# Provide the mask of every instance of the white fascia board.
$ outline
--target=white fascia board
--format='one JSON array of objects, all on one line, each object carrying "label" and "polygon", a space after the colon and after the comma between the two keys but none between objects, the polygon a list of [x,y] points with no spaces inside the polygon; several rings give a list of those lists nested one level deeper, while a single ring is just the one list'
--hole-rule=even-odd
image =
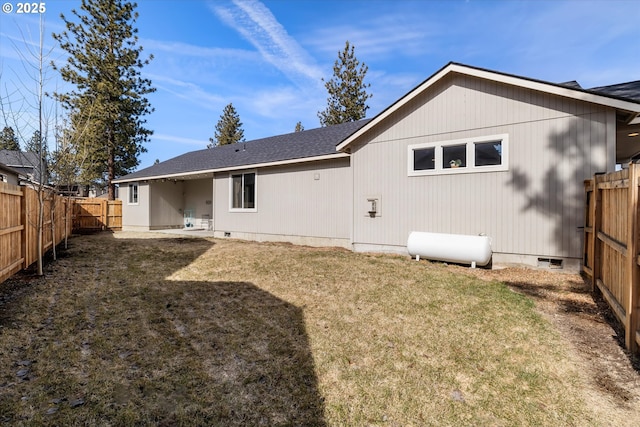
[{"label": "white fascia board", "polygon": [[632,102],[600,95],[595,93],[556,85],[539,81],[508,75],[493,72],[486,70],[465,67],[458,65],[453,65],[456,69],[451,70],[459,73],[507,84],[575,99],[611,107],[617,109],[632,112],[640,112],[640,104]]},{"label": "white fascia board", "polygon": [[355,140],[392,114],[413,99],[417,94],[421,93],[440,79],[450,71],[453,64],[450,64],[428,79],[407,94],[375,117],[369,122],[342,142],[336,146],[336,151],[342,151]]},{"label": "white fascia board", "polygon": [[189,172],[133,178],[129,179],[119,179],[112,181],[115,183],[120,183],[140,181],[147,181],[163,179],[178,179],[184,177],[191,177],[199,175],[206,175],[221,172],[225,172],[239,170],[254,169],[266,167],[305,163],[316,161],[337,159],[350,157],[350,155],[346,153],[338,153],[334,154],[294,159],[272,162],[268,162],[256,164],[250,164],[233,166],[221,168],[195,171]]},{"label": "white fascia board", "polygon": [[490,71],[466,66],[455,63],[451,63],[429,78],[395,103],[375,117],[368,123],[335,147],[337,151],[343,151],[352,143],[379,123],[409,102],[418,95],[447,75],[452,72],[530,89],[607,106],[632,113],[640,114],[640,104],[613,98],[589,92],[567,88],[544,82]]}]

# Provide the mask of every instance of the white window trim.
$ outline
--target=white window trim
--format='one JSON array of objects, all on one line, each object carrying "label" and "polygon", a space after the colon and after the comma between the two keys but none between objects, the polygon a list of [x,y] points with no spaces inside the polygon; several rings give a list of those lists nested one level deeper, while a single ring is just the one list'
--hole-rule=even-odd
[{"label": "white window trim", "polygon": [[[140,187],[139,182],[130,182],[127,188],[128,195],[127,193],[127,204],[130,205],[139,205],[140,197]],[[132,186],[135,186],[137,192],[136,197],[136,201],[134,202],[131,201],[132,195]]]},{"label": "white window trim", "polygon": [[[408,146],[407,157],[407,166],[408,176],[442,175],[506,171],[509,169],[509,141],[508,134],[493,135],[435,142],[414,144]],[[502,148],[500,165],[482,166],[475,166],[475,143],[484,143],[493,141],[501,141]],[[466,145],[466,152],[467,166],[455,168],[443,168],[442,164],[443,154],[443,147],[458,145],[462,145]],[[414,151],[426,148],[435,148],[435,168],[426,170],[414,170]]]},{"label": "white window trim", "polygon": [[[257,212],[258,198],[258,174],[256,169],[249,170],[235,171],[229,173],[229,212]],[[251,173],[255,174],[255,183],[254,181],[255,189],[255,193],[254,208],[233,208],[233,175],[239,175],[250,174]]]}]

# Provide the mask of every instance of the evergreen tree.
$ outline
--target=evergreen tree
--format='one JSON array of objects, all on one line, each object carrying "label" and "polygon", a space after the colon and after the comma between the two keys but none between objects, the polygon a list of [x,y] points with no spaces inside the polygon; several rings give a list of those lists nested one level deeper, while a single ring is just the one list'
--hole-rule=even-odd
[{"label": "evergreen tree", "polygon": [[295,127],[295,132],[299,132],[304,131],[304,127],[300,121],[298,121]]},{"label": "evergreen tree", "polygon": [[40,152],[42,149],[44,158],[46,159],[47,150],[46,148],[46,144],[45,140],[41,138],[40,130],[36,130],[33,135],[31,139],[26,143],[25,147],[25,151],[32,152],[37,154],[41,154]]},{"label": "evergreen tree", "polygon": [[373,96],[365,91],[371,85],[363,83],[368,67],[364,64],[359,62],[354,53],[354,47],[346,40],[345,50],[339,53],[333,68],[333,78],[328,81],[322,79],[328,92],[327,107],[324,111],[317,112],[322,126],[327,126],[359,120],[365,117],[367,108],[366,101]]},{"label": "evergreen tree", "polygon": [[75,150],[76,146],[70,142],[72,137],[72,132],[65,127],[61,127],[56,130],[56,145],[51,155],[51,181],[58,189],[65,188],[68,190],[73,185],[77,183],[78,176],[80,172],[80,167],[84,162],[77,156]]},{"label": "evergreen tree", "polygon": [[239,116],[231,102],[224,108],[223,113],[215,127],[215,131],[214,138],[209,139],[210,143],[206,147],[211,148],[220,145],[226,145],[244,141],[244,132],[242,128],[242,124]]},{"label": "evergreen tree", "polygon": [[84,145],[75,150],[88,158],[81,172],[82,181],[95,183],[106,182],[109,199],[114,200],[115,186],[112,181],[117,177],[131,172],[139,163],[138,155],[146,151],[143,144],[153,132],[144,127],[146,120],[141,118],[153,111],[145,95],[154,92],[150,80],[142,78],[140,70],[153,58],[141,59],[142,47],[138,46],[137,29],[133,26],[137,18],[136,4],[119,0],[82,0],[79,12],[74,9],[72,13],[77,17],[77,23],[62,17],[66,25],[66,31],[52,35],[69,54],[66,64],[59,69],[63,80],[76,86],[71,93],[54,94],[70,114],[72,130],[83,134],[70,139]]},{"label": "evergreen tree", "polygon": [[29,141],[25,145],[25,151],[34,153],[38,155],[38,164],[33,166],[39,171],[38,175],[42,178],[42,183],[46,183],[48,178],[49,160],[49,154],[47,148],[46,138],[41,137],[40,131],[36,130]]},{"label": "evergreen tree", "polygon": [[0,149],[9,150],[19,151],[20,149],[19,142],[17,137],[13,128],[9,126],[5,126],[0,133]]}]

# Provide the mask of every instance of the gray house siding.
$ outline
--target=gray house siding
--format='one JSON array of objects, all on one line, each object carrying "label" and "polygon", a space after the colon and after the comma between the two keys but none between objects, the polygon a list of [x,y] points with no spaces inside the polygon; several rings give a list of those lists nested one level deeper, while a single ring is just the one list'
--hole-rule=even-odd
[{"label": "gray house siding", "polygon": [[150,209],[150,229],[183,228],[183,215],[184,203],[185,183],[181,181],[155,181],[150,184],[150,195],[149,199]]},{"label": "gray house siding", "polygon": [[18,172],[13,169],[6,166],[0,163],[0,182],[4,182],[13,185],[18,185],[19,179]]},{"label": "gray house siding", "polygon": [[[584,204],[583,180],[597,173],[614,171],[617,162],[633,161],[640,148],[633,135],[640,125],[640,103],[629,95],[640,90],[640,81],[613,86],[609,90],[624,89],[626,96],[609,94],[606,90],[582,89],[577,85],[557,84],[450,63],[371,119],[261,139],[237,145],[193,151],[123,177],[124,228],[171,228],[184,226],[184,211],[193,212],[196,227],[212,227],[215,236],[265,241],[286,241],[299,244],[344,246],[359,251],[381,251],[405,253],[409,232],[418,231],[471,235],[486,234],[492,238],[493,263],[536,264],[539,258],[562,258],[568,268],[578,267],[582,252]],[[236,178],[236,205],[250,207],[231,209],[231,174],[256,172],[255,208],[249,190],[252,186],[252,176]],[[140,204],[128,206],[126,182],[140,181]],[[419,154],[414,171],[414,152]]]},{"label": "gray house siding", "polygon": [[132,231],[137,230],[152,230],[176,228],[184,228],[184,211],[189,210],[193,213],[194,227],[201,228],[207,228],[212,215],[212,191],[213,185],[211,179],[200,179],[183,181],[175,180],[161,180],[138,183],[138,204],[129,204],[129,185],[122,185],[120,189],[120,198],[123,203],[123,229]]},{"label": "gray house siding", "polygon": [[141,182],[138,185],[138,204],[129,204],[129,185],[127,184],[121,185],[119,189],[119,197],[122,202],[123,230],[127,231],[146,230],[150,229],[150,184]]},{"label": "gray house siding", "polygon": [[[391,250],[405,253],[408,234],[412,231],[424,231],[472,235],[482,233],[491,236],[495,261],[532,262],[537,256],[580,259],[583,218],[583,180],[596,173],[615,169],[615,111],[602,106],[471,77],[454,74],[446,77],[364,135],[352,148],[352,160],[354,187],[353,243],[356,250]],[[509,159],[507,171],[420,176],[408,176],[408,145],[439,142],[503,134],[508,134]],[[380,197],[380,214],[372,219],[367,212],[367,197]]]},{"label": "gray house siding", "polygon": [[[212,207],[213,197],[213,183],[212,179],[200,179],[198,180],[190,180],[184,181],[184,192],[183,207],[184,211],[189,211],[193,214],[194,222],[193,226],[196,228],[202,228],[207,229],[209,226],[209,222],[212,218],[213,211]],[[183,223],[183,218],[180,218],[181,224]]]},{"label": "gray house siding", "polygon": [[349,158],[343,158],[325,161],[317,161],[286,166],[278,166],[261,168],[256,171],[257,175],[256,212],[230,212],[230,175],[237,172],[228,172],[216,173],[214,181],[214,220],[216,237],[224,237],[226,232],[231,237],[267,241],[287,241],[299,244],[341,246],[350,248],[350,223],[352,199],[351,172]]}]

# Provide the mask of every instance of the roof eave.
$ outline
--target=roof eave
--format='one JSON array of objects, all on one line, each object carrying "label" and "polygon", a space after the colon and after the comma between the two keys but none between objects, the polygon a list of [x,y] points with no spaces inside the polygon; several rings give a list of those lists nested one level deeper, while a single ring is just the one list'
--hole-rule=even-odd
[{"label": "roof eave", "polygon": [[248,164],[210,169],[186,172],[181,172],[169,174],[129,178],[125,177],[113,180],[114,183],[122,183],[144,181],[164,179],[178,179],[182,177],[187,177],[239,170],[254,169],[266,167],[305,163],[315,161],[339,159],[351,156],[346,153],[331,154],[278,161],[253,164]]},{"label": "roof eave", "polygon": [[640,113],[640,103],[600,94],[587,90],[568,87],[538,80],[512,75],[450,62],[409,92],[403,97],[373,118],[370,122],[348,137],[335,147],[337,151],[343,152],[356,140],[389,116],[401,108],[420,94],[450,73],[457,73],[534,90],[603,105],[627,112],[637,118]]}]

